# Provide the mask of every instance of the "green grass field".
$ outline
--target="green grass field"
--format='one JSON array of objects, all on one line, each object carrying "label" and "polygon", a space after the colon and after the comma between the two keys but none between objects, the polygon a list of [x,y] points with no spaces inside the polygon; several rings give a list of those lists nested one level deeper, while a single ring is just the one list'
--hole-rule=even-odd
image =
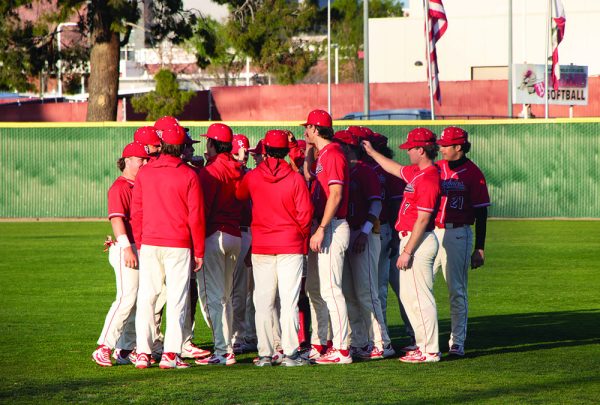
[{"label": "green grass field", "polygon": [[[108,222],[0,223],[0,273],[2,280],[0,299],[0,346],[3,351],[0,362],[0,402],[5,403],[113,403],[122,402],[145,403],[419,403],[599,403],[600,390],[600,221],[490,221],[485,266],[470,273],[470,326],[466,358],[452,361],[444,356],[441,363],[417,365],[403,364],[394,359],[341,366],[316,366],[296,368],[257,368],[252,365],[253,354],[239,356],[237,365],[230,367],[192,368],[185,370],[136,369],[131,366],[100,368],[90,358],[114,294],[114,274],[102,249],[103,237],[111,231]],[[446,351],[449,325],[448,304],[443,279],[439,276],[436,285],[442,350]],[[405,343],[397,305],[390,299],[390,331],[396,348]],[[196,342],[205,347],[211,347],[207,326],[199,322],[196,328]]]}]

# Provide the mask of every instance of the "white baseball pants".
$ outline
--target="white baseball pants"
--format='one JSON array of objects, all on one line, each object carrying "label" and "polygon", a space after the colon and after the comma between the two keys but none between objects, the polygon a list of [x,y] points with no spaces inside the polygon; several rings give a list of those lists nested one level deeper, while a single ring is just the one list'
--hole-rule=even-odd
[{"label": "white baseball pants", "polygon": [[377,266],[381,247],[380,235],[372,233],[368,234],[368,240],[365,250],[361,253],[353,253],[352,248],[354,241],[362,231],[354,229],[351,233],[349,247],[345,256],[343,280],[343,290],[347,306],[350,326],[350,344],[355,347],[363,347],[372,342],[377,348],[382,349],[384,345],[391,343],[383,318],[379,296],[377,273]]},{"label": "white baseball pants", "polygon": [[184,338],[183,331],[188,309],[188,299],[191,258],[190,249],[146,245],[142,245],[140,252],[140,275],[137,306],[136,328],[138,353],[151,353],[156,332],[155,312],[156,304],[164,284],[166,286],[166,326],[163,351],[173,353],[180,353]]},{"label": "white baseball pants", "polygon": [[436,228],[434,232],[439,242],[440,246],[434,265],[434,275],[441,268],[449,293],[451,324],[451,332],[449,342],[450,348],[453,344],[464,345],[466,338],[468,314],[468,296],[467,292],[468,276],[468,271],[470,264],[470,254],[472,247],[472,243],[473,237],[470,225],[457,228],[451,228],[444,229]]},{"label": "white baseball pants", "polygon": [[[342,281],[345,253],[349,245],[350,231],[348,224],[345,219],[333,219],[330,224],[325,230],[325,235],[322,245],[322,252],[318,253],[310,251],[308,259],[308,268],[305,288],[311,303],[311,319],[312,325],[311,344],[326,345],[327,341],[330,319],[331,325],[333,348],[346,350],[348,345],[348,321],[347,308],[342,288]],[[317,226],[316,223],[313,227],[313,233]]]},{"label": "white baseball pants", "polygon": [[241,231],[241,248],[234,271],[233,278],[232,309],[233,307],[232,330],[232,344],[243,342],[248,328],[246,324],[246,309],[249,290],[249,285],[248,268],[245,263],[245,258],[251,245],[252,236],[250,232]]},{"label": "white baseball pants", "polygon": [[231,303],[234,269],[241,250],[241,238],[223,232],[217,231],[208,237],[205,242],[204,268],[197,275],[199,286],[199,297],[203,314],[208,321],[213,334],[214,348],[215,354],[223,355],[229,353],[233,353],[231,342],[232,330],[232,307]]},{"label": "white baseball pants", "polygon": [[[299,345],[298,338],[299,323],[298,318],[298,300],[300,292],[303,263],[303,254],[290,254],[270,255],[252,254],[253,272],[255,285],[254,302],[256,313],[255,321],[258,340],[258,350],[259,356],[273,356],[277,348],[274,334],[275,322],[279,322],[281,333],[281,346],[286,356],[291,356],[295,354]],[[276,310],[276,296],[279,296],[280,309],[279,318],[275,319],[273,315]]]},{"label": "white baseball pants", "polygon": [[[98,345],[106,345],[112,349],[116,347],[130,350],[135,347],[135,321],[136,305],[139,277],[139,271],[136,269],[128,268],[125,264],[123,250],[117,243],[110,246],[109,253],[109,262],[114,269],[116,278],[116,297],[109,310],[106,316],[104,326],[98,341]],[[134,253],[137,254],[135,246],[132,246]]]},{"label": "white baseball pants", "polygon": [[[439,353],[439,344],[437,310],[435,299],[433,293],[433,265],[438,249],[438,242],[433,232],[426,232],[423,240],[414,253],[412,267],[407,270],[400,270],[400,297],[410,322],[414,330],[416,343],[422,352]],[[401,252],[410,238],[410,231],[407,236],[402,238],[400,246]]]}]

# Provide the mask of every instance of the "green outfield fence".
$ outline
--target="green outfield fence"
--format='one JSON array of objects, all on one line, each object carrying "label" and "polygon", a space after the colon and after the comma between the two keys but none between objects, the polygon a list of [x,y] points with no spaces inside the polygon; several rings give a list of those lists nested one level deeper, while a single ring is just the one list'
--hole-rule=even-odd
[{"label": "green outfield fence", "polygon": [[[387,136],[399,162],[407,163],[405,153],[397,149],[409,130],[417,126],[425,126],[439,134],[444,126],[457,125],[469,131],[473,146],[470,157],[481,167],[487,178],[492,202],[490,213],[492,217],[532,218],[600,218],[600,118],[592,119],[461,121],[363,121],[359,123]],[[120,174],[115,163],[124,145],[132,140],[134,130],[145,122],[95,124],[81,123],[42,124],[0,123],[0,163],[1,167],[0,218],[76,218],[105,217],[107,209],[106,192],[111,183]],[[253,146],[269,128],[291,129],[300,138],[304,129],[295,122],[229,122],[235,133],[247,134]],[[211,123],[201,122],[184,122],[196,139]],[[358,122],[336,121],[335,129],[341,129]],[[201,142],[196,149],[201,153],[205,147]]]}]

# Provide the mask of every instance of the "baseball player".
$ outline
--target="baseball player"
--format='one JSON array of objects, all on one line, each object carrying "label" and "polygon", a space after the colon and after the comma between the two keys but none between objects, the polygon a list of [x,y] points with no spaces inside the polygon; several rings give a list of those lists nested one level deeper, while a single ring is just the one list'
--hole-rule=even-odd
[{"label": "baseball player", "polygon": [[351,349],[353,356],[368,360],[394,356],[394,352],[383,319],[377,283],[377,266],[381,247],[379,215],[382,208],[381,188],[375,172],[361,160],[363,152],[359,145],[359,139],[348,130],[342,130],[335,133],[334,140],[340,143],[350,164],[350,190],[347,220],[351,229],[350,246],[345,256],[343,282],[343,289],[346,300],[350,325]]},{"label": "baseball player", "polygon": [[134,142],[137,142],[145,146],[148,153],[151,157],[150,160],[157,158],[160,152],[161,146],[161,140],[157,131],[155,127],[151,126],[144,126],[137,129],[134,134]]},{"label": "baseball player", "polygon": [[272,314],[276,308],[276,298],[279,294],[280,307],[281,343],[284,354],[281,364],[285,366],[301,366],[308,363],[298,353],[298,334],[299,326],[297,305],[300,291],[304,257],[307,250],[313,211],[307,186],[303,176],[295,172],[284,159],[289,152],[287,132],[280,130],[270,130],[266,133],[263,144],[267,155],[262,163],[245,176],[235,195],[240,199],[252,199],[252,231],[253,239],[252,256],[254,283],[256,287],[254,292],[259,358],[255,364],[259,366],[271,366],[277,350],[273,334],[274,327]]},{"label": "baseball player", "polygon": [[216,123],[209,126],[207,133],[203,136],[207,138],[207,164],[198,174],[203,187],[206,219],[206,264],[199,280],[199,294],[203,311],[210,324],[214,341],[214,354],[208,358],[196,360],[198,365],[232,365],[236,362],[231,342],[232,332],[232,313],[231,300],[234,269],[241,250],[241,237],[240,226],[242,206],[241,202],[235,199],[235,190],[243,175],[242,165],[231,156],[233,134],[231,128],[224,124]]},{"label": "baseball player", "polygon": [[[317,364],[348,364],[352,362],[347,343],[348,337],[348,318],[346,304],[342,289],[342,276],[345,253],[349,245],[350,229],[346,221],[349,193],[349,169],[347,160],[340,146],[332,141],[334,135],[331,117],[325,110],[315,110],[309,113],[307,120],[304,124],[307,147],[304,172],[306,176],[310,174],[315,148],[319,153],[315,170],[316,176],[312,186],[312,198],[315,209],[313,224],[313,233],[310,239],[310,248],[306,286],[307,294],[311,302],[311,317],[313,325],[313,332],[311,338],[312,347],[308,355],[309,359],[314,359]],[[329,328],[331,318],[332,346],[325,352]]]},{"label": "baseball player", "polygon": [[160,157],[148,164],[138,175],[133,192],[132,207],[132,219],[136,243],[141,244],[140,257],[140,277],[137,304],[136,331],[138,356],[136,362],[136,368],[146,368],[150,366],[150,356],[155,324],[154,315],[156,302],[164,283],[166,287],[167,301],[167,321],[163,352],[159,366],[165,369],[190,367],[179,357],[184,340],[184,326],[189,303],[188,299],[192,247],[195,261],[194,271],[198,271],[203,265],[205,232],[203,192],[197,174],[180,159],[186,135],[182,127],[162,131],[162,144]]},{"label": "baseball player", "polygon": [[138,259],[130,219],[130,208],[133,185],[139,169],[146,164],[149,157],[143,144],[136,142],[132,142],[123,149],[121,158],[117,161],[117,165],[122,174],[114,182],[108,192],[108,215],[116,240],[109,239],[108,243],[109,253],[109,260],[115,271],[117,291],[116,299],[112,304],[106,317],[103,329],[98,340],[98,346],[91,356],[98,365],[107,367],[112,366],[111,351],[123,333],[122,347],[118,347],[116,351],[117,364],[127,364],[132,362],[130,357],[135,347],[135,332],[134,327],[135,313],[138,285]]},{"label": "baseball player", "polygon": [[438,242],[433,232],[435,215],[439,205],[440,193],[440,183],[438,171],[433,161],[437,153],[436,135],[426,128],[415,128],[408,133],[407,141],[399,147],[407,151],[411,166],[403,166],[375,151],[369,141],[362,141],[366,151],[385,171],[399,176],[407,183],[396,227],[401,237],[400,252],[396,265],[400,272],[400,297],[414,331],[418,348],[401,357],[399,361],[411,363],[435,362],[440,361],[437,313],[436,303],[433,294],[433,263],[438,250]]},{"label": "baseball player", "polygon": [[[451,321],[451,332],[449,342],[449,355],[464,356],[464,346],[466,338],[468,306],[467,284],[469,262],[474,269],[484,264],[484,249],[486,233],[487,208],[491,204],[484,175],[478,167],[465,155],[470,151],[471,145],[466,131],[457,127],[448,127],[443,130],[438,143],[442,157],[436,164],[440,170],[442,193],[441,203],[435,223],[436,227],[435,231],[440,247],[434,265],[435,272],[441,268],[449,293]],[[471,227],[475,223],[475,245],[472,253],[473,237]]]}]

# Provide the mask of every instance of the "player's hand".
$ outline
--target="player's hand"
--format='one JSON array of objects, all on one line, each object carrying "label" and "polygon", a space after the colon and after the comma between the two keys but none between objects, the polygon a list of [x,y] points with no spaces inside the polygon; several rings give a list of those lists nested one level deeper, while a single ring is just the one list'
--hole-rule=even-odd
[{"label": "player's hand", "polygon": [[133,251],[132,247],[130,246],[129,246],[123,249],[124,259],[124,260],[126,267],[133,269],[137,269],[138,267],[138,260],[136,255]]},{"label": "player's hand", "polygon": [[482,249],[475,249],[471,257],[471,268],[474,269],[483,266],[484,262],[484,250]]},{"label": "player's hand", "polygon": [[194,269],[192,270],[195,272],[197,272],[202,269],[203,265],[203,258],[194,257],[195,265]]},{"label": "player's hand", "polygon": [[317,228],[317,229],[310,239],[310,247],[313,252],[317,252],[318,253],[322,251],[322,243],[324,239],[325,233],[324,228],[320,227]]},{"label": "player's hand", "polygon": [[402,252],[398,258],[396,265],[396,267],[400,270],[407,270],[411,268],[412,266],[413,257],[408,254],[409,253],[403,252]]},{"label": "player's hand", "polygon": [[246,154],[246,149],[242,147],[240,147],[237,154],[237,160],[240,162],[244,162]]},{"label": "player's hand", "polygon": [[288,142],[290,143],[295,140],[294,134],[289,130],[282,130],[287,134],[288,138]]},{"label": "player's hand", "polygon": [[363,140],[362,143],[361,143],[366,153],[370,156],[372,156],[372,154],[374,151],[374,150],[370,142],[366,140]]},{"label": "player's hand", "polygon": [[358,236],[356,238],[353,244],[352,248],[352,252],[356,254],[360,254],[361,253],[365,250],[368,239],[368,235],[362,232],[360,232]]}]

